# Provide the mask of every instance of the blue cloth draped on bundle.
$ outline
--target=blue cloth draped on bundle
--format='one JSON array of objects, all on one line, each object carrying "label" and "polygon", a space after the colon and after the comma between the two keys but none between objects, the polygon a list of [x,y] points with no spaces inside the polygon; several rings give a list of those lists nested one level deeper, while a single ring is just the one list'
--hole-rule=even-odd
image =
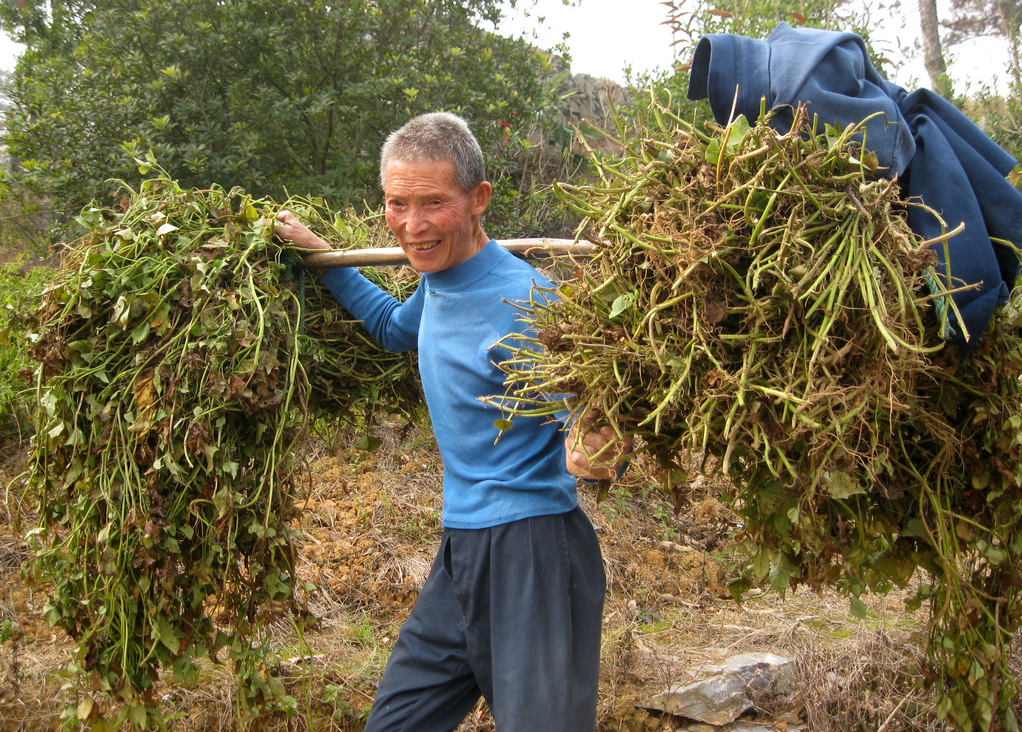
[{"label": "blue cloth draped on bundle", "polygon": [[[976,346],[994,310],[1005,302],[1019,272],[1019,261],[1013,248],[1022,246],[1022,195],[1005,177],[1017,163],[952,104],[926,88],[910,92],[882,78],[871,63],[863,39],[854,33],[793,28],[781,22],[765,41],[731,34],[706,35],[699,41],[692,64],[688,93],[690,100],[708,98],[714,118],[723,125],[739,113],[752,120],[758,117],[763,97],[768,109],[803,104],[825,124],[848,126],[882,111],[866,125],[866,147],[877,155],[884,176],[897,177],[904,195],[918,199],[941,215],[949,231],[964,223],[964,231],[949,240],[946,261],[942,247],[935,247],[941,259],[938,271],[945,276],[949,265],[953,286],[980,283],[979,287],[955,293],[954,300],[968,335],[967,341],[956,331],[956,340],[967,349]],[[920,207],[910,207],[908,218],[911,229],[928,240],[943,233],[940,221]]]}]

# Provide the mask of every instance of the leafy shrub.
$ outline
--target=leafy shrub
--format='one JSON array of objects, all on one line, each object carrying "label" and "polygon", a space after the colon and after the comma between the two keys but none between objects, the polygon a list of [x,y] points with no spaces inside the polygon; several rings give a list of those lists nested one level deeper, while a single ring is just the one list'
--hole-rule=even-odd
[{"label": "leafy shrub", "polygon": [[15,260],[0,266],[0,428],[7,434],[21,435],[30,412],[31,388],[29,377],[32,365],[27,354],[29,335],[24,315],[35,309],[41,292],[52,273],[49,267],[31,265],[28,257],[24,255]]}]

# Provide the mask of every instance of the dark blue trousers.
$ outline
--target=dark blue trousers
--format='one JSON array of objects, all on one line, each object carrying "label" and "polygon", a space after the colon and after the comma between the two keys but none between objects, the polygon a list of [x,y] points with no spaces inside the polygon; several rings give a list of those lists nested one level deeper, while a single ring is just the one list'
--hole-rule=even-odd
[{"label": "dark blue trousers", "polygon": [[499,732],[592,732],[595,728],[605,574],[597,538],[584,512],[578,508],[566,514],[536,517],[481,530],[445,529],[438,555],[410,615],[403,626],[383,676],[365,730],[370,731],[445,732],[455,729],[482,695],[489,706]]}]

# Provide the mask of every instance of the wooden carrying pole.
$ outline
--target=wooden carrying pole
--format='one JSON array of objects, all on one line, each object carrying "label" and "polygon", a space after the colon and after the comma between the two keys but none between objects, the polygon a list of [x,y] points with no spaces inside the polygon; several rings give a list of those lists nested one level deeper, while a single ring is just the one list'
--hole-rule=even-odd
[{"label": "wooden carrying pole", "polygon": [[[307,266],[317,268],[394,265],[408,264],[409,260],[400,247],[333,250],[305,255],[304,261]],[[501,246],[515,254],[526,257],[551,257],[561,255],[567,255],[587,257],[595,253],[596,245],[590,242],[567,239],[541,238],[508,239],[498,242]]]}]

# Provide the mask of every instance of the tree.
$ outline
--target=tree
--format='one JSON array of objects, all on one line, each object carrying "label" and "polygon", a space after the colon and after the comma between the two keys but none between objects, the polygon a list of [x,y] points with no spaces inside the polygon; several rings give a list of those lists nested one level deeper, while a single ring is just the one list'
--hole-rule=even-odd
[{"label": "tree", "polygon": [[952,10],[950,18],[942,24],[948,29],[947,43],[952,46],[970,38],[983,37],[998,37],[1007,41],[1009,52],[1008,63],[1012,81],[1018,90],[1022,90],[1022,2],[1018,0],[952,0]]},{"label": "tree", "polygon": [[932,87],[935,91],[945,97],[950,98],[953,94],[952,84],[947,72],[947,67],[943,53],[938,27],[938,20],[936,0],[919,0],[919,6],[925,67],[930,78]]},{"label": "tree", "polygon": [[[972,90],[972,98],[962,101],[967,112],[991,138],[1017,159],[1022,159],[1022,2],[1018,0],[952,0],[950,12],[940,23],[945,47],[953,47],[967,40],[979,38],[999,39],[1005,43],[1008,51],[1007,65],[1008,83],[1007,91],[995,91],[992,84],[984,83],[992,80],[979,79]],[[1018,184],[1020,175],[1018,167],[1011,177]]]},{"label": "tree", "polygon": [[[735,34],[755,38],[766,38],[781,21],[796,26],[804,26],[834,30],[850,28],[868,38],[862,16],[849,10],[844,0],[666,0],[665,23],[671,28],[677,57],[680,63],[675,73],[655,82],[672,95],[672,106],[683,116],[711,118],[707,102],[692,103],[685,100],[689,79],[688,64],[699,40],[705,35],[720,33]],[[640,108],[647,100],[636,100]]]},{"label": "tree", "polygon": [[15,0],[0,5],[0,21],[5,29],[15,34],[20,42],[35,48],[51,53],[69,54],[80,37],[80,17],[95,4],[89,0],[49,0],[45,2],[29,2],[25,0]]},{"label": "tree", "polygon": [[865,36],[865,29],[859,17],[848,9],[845,0],[719,0],[670,0],[662,4],[667,5],[668,23],[674,33],[679,52],[684,52],[706,33],[730,33],[764,39],[781,21],[794,25],[836,30],[850,27]]},{"label": "tree", "polygon": [[498,36],[483,28],[499,19],[500,0],[132,0],[26,2],[23,9],[0,4],[3,26],[27,47],[12,77],[5,144],[24,166],[15,181],[51,198],[66,220],[92,199],[106,204],[120,187],[110,179],[137,180],[134,158],[151,151],[170,174],[186,186],[240,186],[257,195],[316,194],[338,205],[377,201],[377,153],[386,134],[414,113],[441,109],[462,113],[470,122],[488,153],[506,146],[507,119],[525,127],[545,98],[550,59],[521,41]]}]

